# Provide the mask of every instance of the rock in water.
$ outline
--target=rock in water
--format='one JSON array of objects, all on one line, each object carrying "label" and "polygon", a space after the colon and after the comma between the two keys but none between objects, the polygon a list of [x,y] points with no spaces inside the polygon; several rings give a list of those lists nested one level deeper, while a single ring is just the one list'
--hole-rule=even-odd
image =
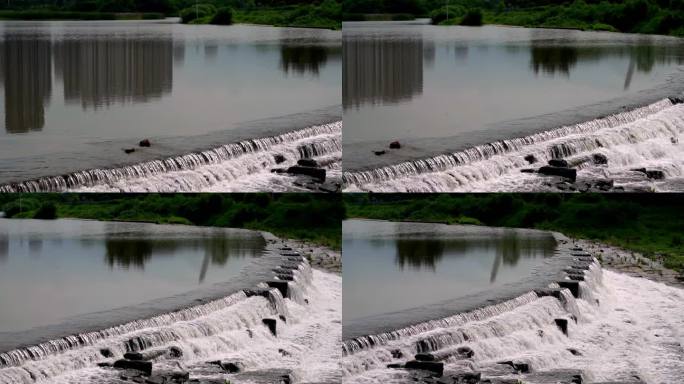
[{"label": "rock in water", "polygon": [[123,369],[130,369],[139,371],[148,376],[152,374],[152,363],[147,361],[139,361],[127,360],[123,359],[121,360],[117,360],[114,364],[114,368]]},{"label": "rock in water", "polygon": [[150,147],[151,145],[151,143],[149,139],[144,139],[140,141],[139,144],[140,147]]},{"label": "rock in water", "polygon": [[295,174],[309,176],[317,179],[321,181],[325,181],[326,175],[326,170],[321,168],[306,167],[300,166],[294,166],[287,169],[287,173],[291,174]]},{"label": "rock in water", "polygon": [[269,329],[273,336],[277,336],[277,329],[276,331],[277,322],[275,319],[267,318],[266,319],[262,319],[262,321]]},{"label": "rock in water", "polygon": [[298,165],[306,167],[318,167],[318,162],[317,164],[316,160],[308,158],[303,158],[305,159],[299,159],[297,162]]},{"label": "rock in water", "polygon": [[608,163],[608,159],[605,155],[598,153],[592,155],[592,159],[594,164],[597,165],[604,165]]},{"label": "rock in water", "polygon": [[389,148],[392,149],[400,149],[401,147],[401,145],[399,141],[393,141],[389,144]]},{"label": "rock in water", "polygon": [[281,154],[275,154],[274,157],[274,161],[278,164],[285,162],[286,160],[285,156]]},{"label": "rock in water", "polygon": [[576,180],[577,173],[576,169],[566,168],[562,167],[544,166],[539,169],[538,172],[540,174],[554,176],[560,176],[569,179],[573,182]]},{"label": "rock in water", "polygon": [[530,154],[524,157],[524,161],[525,160],[530,164],[536,163],[537,161],[536,157],[534,155]]},{"label": "rock in water", "polygon": [[568,168],[569,166],[569,162],[568,164],[567,160],[561,159],[552,159],[548,161],[548,165],[552,166],[553,167],[557,167]]},{"label": "rock in water", "polygon": [[135,150],[134,148],[126,148],[125,150],[124,148],[124,152],[127,154],[130,154],[136,151]]},{"label": "rock in water", "polygon": [[442,362],[433,362],[421,361],[414,360],[406,363],[404,367],[407,369],[413,369],[424,370],[429,371],[441,376],[443,373],[444,367]]},{"label": "rock in water", "polygon": [[385,154],[387,152],[384,150],[381,150],[377,151],[373,151],[373,152],[376,156],[380,156]]}]

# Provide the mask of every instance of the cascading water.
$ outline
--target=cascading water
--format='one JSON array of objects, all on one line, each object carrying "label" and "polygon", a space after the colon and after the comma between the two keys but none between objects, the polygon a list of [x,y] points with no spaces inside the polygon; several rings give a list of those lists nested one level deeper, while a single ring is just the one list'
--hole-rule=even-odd
[{"label": "cascading water", "polygon": [[292,181],[295,177],[270,172],[275,168],[287,168],[303,158],[315,158],[323,168],[330,169],[327,176],[331,181],[340,178],[338,165],[341,161],[341,139],[342,121],[310,127],[275,136],[238,142],[203,151],[111,169],[91,169],[60,176],[54,176],[0,186],[0,192],[60,192],[71,191],[94,192],[190,192],[213,191],[278,191],[297,190]]},{"label": "cascading water", "polygon": [[[175,374],[188,374],[192,377],[224,381],[229,378],[232,383],[268,383],[270,375],[286,375],[293,382],[340,381],[338,361],[341,338],[341,277],[321,271],[313,271],[305,258],[292,254],[280,256],[283,266],[274,270],[275,276],[289,274],[295,278],[288,282],[287,298],[276,288],[271,288],[265,283],[259,284],[256,290],[246,290],[208,303],[99,331],[76,335],[0,354],[0,384],[59,383],[119,383],[121,376],[130,376],[132,372],[113,368],[111,364],[128,353],[139,353],[153,363],[152,377],[158,376],[167,379]],[[230,371],[231,364],[240,369],[240,373]],[[268,322],[275,325],[272,331]]]},{"label": "cascading water", "polygon": [[651,281],[602,270],[596,260],[587,256],[580,256],[573,265],[582,267],[582,274],[573,269],[560,282],[550,284],[548,288],[528,293],[508,301],[476,310],[382,334],[345,340],[343,344],[342,370],[344,383],[434,383],[436,372],[442,370],[441,382],[475,383],[501,379],[519,383],[596,382],[611,382],[680,383],[684,378],[684,350],[680,331],[684,323],[684,290]]},{"label": "cascading water", "polygon": [[[500,141],[473,147],[459,152],[439,155],[431,158],[404,162],[371,170],[344,172],[343,179],[346,191],[404,192],[499,191],[534,191],[555,189],[548,179],[535,173],[520,173],[524,168],[539,168],[552,159],[567,159],[570,164],[577,164],[578,178],[613,180],[616,186],[627,189],[654,188],[658,190],[677,190],[683,184],[678,182],[684,175],[684,143],[679,143],[684,135],[684,106],[676,100],[665,99],[650,105],[587,122],[538,133],[524,137]],[[651,179],[642,172],[634,172],[635,167],[662,171],[663,178]],[[594,164],[591,160],[594,154],[605,156],[608,164]],[[526,157],[536,159],[535,164],[530,164]]]}]

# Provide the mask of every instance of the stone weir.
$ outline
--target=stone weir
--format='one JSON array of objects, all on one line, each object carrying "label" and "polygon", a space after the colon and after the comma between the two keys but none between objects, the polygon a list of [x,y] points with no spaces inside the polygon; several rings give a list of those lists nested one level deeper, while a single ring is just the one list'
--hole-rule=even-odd
[{"label": "stone weir", "polygon": [[[270,234],[265,254],[258,263],[260,271],[248,279],[251,285],[214,299],[200,298],[193,305],[111,326],[72,334],[0,353],[0,384],[49,382],[58,377],[84,376],[77,382],[90,383],[116,383],[131,382],[157,384],[168,383],[226,383],[225,379],[206,379],[228,374],[236,382],[265,383],[291,383],[296,379],[288,369],[254,369],[254,364],[247,370],[240,360],[214,360],[198,362],[197,355],[211,355],[215,347],[209,342],[199,345],[199,340],[227,337],[236,337],[235,343],[245,343],[244,348],[255,348],[248,343],[276,343],[279,336],[279,328],[291,321],[285,298],[303,305],[307,305],[306,291],[312,280],[312,271],[308,260],[298,252],[275,242]],[[240,328],[239,337],[231,333]]]},{"label": "stone weir", "polygon": [[[584,301],[583,305],[599,306],[599,301],[593,297],[597,287],[602,284],[602,269],[593,255],[574,245],[565,236],[555,233],[558,244],[557,256],[563,263],[559,274],[553,276],[553,281],[515,297],[483,307],[377,334],[345,339],[342,348],[342,366],[345,382],[372,382],[379,379],[383,382],[399,383],[403,382],[453,384],[485,384],[550,383],[579,384],[589,382],[584,372],[576,369],[545,369],[546,366],[555,366],[553,353],[549,351],[549,356],[531,357],[524,350],[532,345],[544,347],[544,337],[559,341],[568,337],[568,333],[585,322],[579,301]],[[576,350],[569,350],[573,355],[582,353]]]}]

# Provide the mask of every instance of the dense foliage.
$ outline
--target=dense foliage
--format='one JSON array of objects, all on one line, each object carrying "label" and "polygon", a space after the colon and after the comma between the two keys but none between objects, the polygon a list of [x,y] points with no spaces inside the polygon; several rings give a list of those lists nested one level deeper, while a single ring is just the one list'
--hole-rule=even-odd
[{"label": "dense foliage", "polygon": [[88,0],[58,0],[54,1],[40,0],[10,0],[6,2],[0,2],[0,18],[11,19],[108,19],[131,18],[160,18],[166,16],[180,16],[183,23],[208,23],[226,25],[234,22],[289,26],[316,27],[337,29],[341,28],[342,0],[318,0],[314,1],[294,0]]},{"label": "dense foliage", "polygon": [[641,252],[650,257],[664,257],[666,266],[684,272],[684,250],[682,229],[684,225],[684,201],[680,196],[671,194],[653,195],[596,195],[533,194],[407,195],[394,194],[372,195],[348,195],[344,196],[347,216],[400,221],[429,221],[509,227],[523,227],[556,230],[572,236],[598,240]]},{"label": "dense foliage", "polygon": [[684,35],[684,0],[584,0],[564,1],[542,0],[365,0],[345,0],[343,8],[344,19],[351,20],[364,19],[359,15],[376,14],[409,14],[414,17],[430,17],[435,24],[453,24],[476,25],[476,13],[481,11],[483,23],[515,25],[533,27],[550,27],[660,34]]},{"label": "dense foliage", "polygon": [[161,223],[243,228],[265,230],[280,236],[308,240],[339,249],[341,236],[341,221],[344,215],[344,208],[338,195],[290,194],[149,194],[132,195],[110,194],[69,194],[65,195],[49,194],[0,195],[0,209],[8,218],[29,218],[50,219],[67,217],[102,220],[137,221]]}]

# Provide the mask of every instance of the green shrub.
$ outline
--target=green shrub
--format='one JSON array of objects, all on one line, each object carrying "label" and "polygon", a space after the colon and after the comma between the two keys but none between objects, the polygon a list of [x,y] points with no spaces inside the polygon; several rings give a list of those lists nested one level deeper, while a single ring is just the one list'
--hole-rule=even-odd
[{"label": "green shrub", "polygon": [[219,25],[228,25],[232,24],[233,13],[232,9],[225,7],[217,9],[217,11],[211,19],[210,24]]},{"label": "green shrub", "polygon": [[470,26],[481,26],[483,23],[483,18],[482,11],[478,9],[469,9],[461,21],[459,25]]},{"label": "green shrub", "polygon": [[55,204],[50,202],[51,203],[46,203],[42,205],[36,212],[33,217],[34,219],[53,220],[57,218],[57,210]]},{"label": "green shrub", "polygon": [[187,24],[199,19],[212,16],[216,13],[216,9],[213,5],[209,4],[197,4],[197,5],[186,8],[180,11],[180,16],[182,24]]}]

